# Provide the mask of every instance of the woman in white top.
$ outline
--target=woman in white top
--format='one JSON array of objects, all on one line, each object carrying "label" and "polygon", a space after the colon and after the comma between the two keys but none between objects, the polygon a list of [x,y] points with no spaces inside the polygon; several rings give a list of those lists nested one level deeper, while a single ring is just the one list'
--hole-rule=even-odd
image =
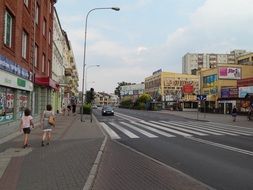
[{"label": "woman in white top", "polygon": [[47,144],[48,146],[51,139],[51,137],[52,127],[56,127],[54,125],[49,123],[49,117],[52,116],[53,116],[54,119],[54,114],[52,110],[52,106],[47,104],[46,109],[42,114],[41,121],[41,125],[43,130],[43,134],[42,139],[41,146],[45,146],[44,145],[45,140],[47,140]]},{"label": "woman in white top", "polygon": [[30,115],[30,111],[27,107],[24,112],[24,114],[21,119],[20,126],[20,131],[24,130],[23,131],[24,135],[24,139],[23,148],[26,148],[28,145],[28,138],[31,131],[31,125],[34,129],[34,125],[32,119],[34,118]]}]

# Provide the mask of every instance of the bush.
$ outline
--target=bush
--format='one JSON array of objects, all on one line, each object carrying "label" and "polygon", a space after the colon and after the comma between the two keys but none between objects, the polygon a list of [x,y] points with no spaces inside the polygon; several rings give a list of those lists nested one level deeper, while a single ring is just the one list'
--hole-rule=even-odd
[{"label": "bush", "polygon": [[[90,114],[91,112],[91,104],[84,104],[83,107],[83,114]],[[81,111],[81,110],[80,109],[80,111]]]},{"label": "bush", "polygon": [[145,110],[146,108],[145,103],[138,103],[135,107],[135,109],[141,110]]}]

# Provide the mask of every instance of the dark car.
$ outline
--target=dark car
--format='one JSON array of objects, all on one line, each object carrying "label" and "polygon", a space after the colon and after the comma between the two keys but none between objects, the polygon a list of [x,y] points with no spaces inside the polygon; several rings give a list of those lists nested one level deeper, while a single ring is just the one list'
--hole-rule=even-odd
[{"label": "dark car", "polygon": [[112,107],[110,106],[103,106],[102,111],[102,113],[103,117],[105,115],[114,115],[114,111]]}]

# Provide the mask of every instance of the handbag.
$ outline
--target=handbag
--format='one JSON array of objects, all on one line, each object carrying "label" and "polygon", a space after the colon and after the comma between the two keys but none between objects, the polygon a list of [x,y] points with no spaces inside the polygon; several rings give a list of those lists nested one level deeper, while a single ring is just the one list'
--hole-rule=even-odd
[{"label": "handbag", "polygon": [[55,117],[52,115],[50,115],[48,121],[49,124],[55,126]]}]

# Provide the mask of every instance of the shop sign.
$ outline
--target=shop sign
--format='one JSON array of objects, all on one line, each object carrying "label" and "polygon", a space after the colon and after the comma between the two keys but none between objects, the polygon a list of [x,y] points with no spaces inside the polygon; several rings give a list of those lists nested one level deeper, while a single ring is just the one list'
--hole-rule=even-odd
[{"label": "shop sign", "polygon": [[222,88],[221,91],[221,98],[227,98],[238,97],[238,89],[236,88]]},{"label": "shop sign", "polygon": [[194,88],[193,85],[187,84],[182,87],[183,93],[188,94],[190,94],[194,92]]},{"label": "shop sign", "polygon": [[0,85],[14,88],[28,91],[32,91],[33,90],[33,86],[32,82],[31,82],[27,80],[22,79],[18,77],[8,73],[0,70]]},{"label": "shop sign", "polygon": [[219,79],[232,79],[236,80],[241,79],[241,68],[235,67],[219,67]]},{"label": "shop sign", "polygon": [[32,73],[27,70],[23,68],[19,65],[10,60],[6,57],[2,55],[0,55],[0,69],[1,69],[8,72],[13,73],[15,75],[19,76],[23,78],[31,81],[32,79]]},{"label": "shop sign", "polygon": [[239,97],[241,98],[245,98],[245,96],[249,93],[253,93],[253,86],[249,86],[247,87],[239,87]]}]

